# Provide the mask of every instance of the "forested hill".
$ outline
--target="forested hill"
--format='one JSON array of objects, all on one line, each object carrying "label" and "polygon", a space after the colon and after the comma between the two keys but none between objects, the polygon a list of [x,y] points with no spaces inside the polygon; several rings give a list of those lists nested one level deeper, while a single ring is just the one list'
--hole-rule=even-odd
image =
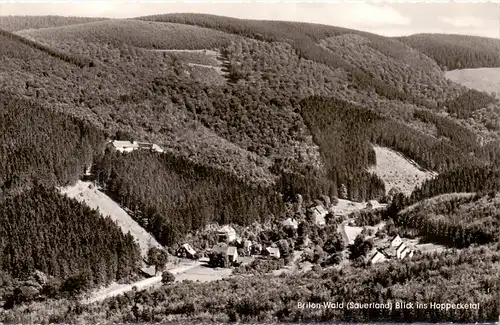
[{"label": "forested hill", "polygon": [[62,26],[85,23],[95,21],[105,20],[108,18],[86,17],[74,17],[52,16],[0,16],[0,29],[11,31],[17,31],[29,29],[35,29]]},{"label": "forested hill", "polygon": [[[276,184],[282,190],[314,195],[321,192],[335,195],[339,186],[346,185],[348,198],[359,200],[376,197],[384,191],[380,180],[366,174],[365,170],[374,163],[372,143],[392,148],[430,169],[441,173],[460,167],[487,166],[498,161],[499,152],[500,106],[496,100],[483,93],[468,90],[445,79],[438,64],[427,56],[398,40],[364,32],[324,25],[287,22],[242,20],[218,16],[191,14],[171,14],[121,20],[107,20],[18,32],[22,39],[12,39],[3,60],[3,72],[12,77],[0,81],[12,93],[88,123],[108,136],[156,142],[171,153],[195,164],[229,172],[249,184],[256,183],[266,187]],[[75,66],[71,60],[61,60],[34,46],[28,48],[25,39],[73,58],[92,57],[92,66]],[[345,152],[354,145],[361,158],[351,155],[341,159],[333,153]],[[352,132],[357,133],[359,144],[346,139]],[[358,132],[359,125],[370,125],[369,132]]]},{"label": "forested hill", "polygon": [[415,34],[415,35],[393,38],[408,45],[425,54],[437,62],[442,69],[447,70],[488,67],[500,67],[500,40],[498,39],[475,36],[448,34]]}]

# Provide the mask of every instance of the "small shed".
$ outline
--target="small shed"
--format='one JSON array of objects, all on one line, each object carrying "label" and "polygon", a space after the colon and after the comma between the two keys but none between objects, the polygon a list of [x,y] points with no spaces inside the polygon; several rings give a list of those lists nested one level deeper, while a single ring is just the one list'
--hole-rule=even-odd
[{"label": "small shed", "polygon": [[267,247],[266,250],[268,255],[273,258],[279,259],[280,257],[280,252],[279,248],[275,247]]},{"label": "small shed", "polygon": [[238,258],[238,254],[237,249],[235,246],[229,246],[227,249],[227,253],[226,253],[229,259],[230,264],[231,263],[233,263],[237,262]]}]

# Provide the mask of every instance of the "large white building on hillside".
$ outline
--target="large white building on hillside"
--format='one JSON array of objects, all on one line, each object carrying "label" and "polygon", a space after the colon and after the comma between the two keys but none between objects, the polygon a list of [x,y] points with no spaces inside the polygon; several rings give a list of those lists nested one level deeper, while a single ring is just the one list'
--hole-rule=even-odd
[{"label": "large white building on hillside", "polygon": [[139,148],[137,141],[132,142],[128,141],[111,141],[110,143],[113,148],[118,151],[123,152],[131,152]]}]

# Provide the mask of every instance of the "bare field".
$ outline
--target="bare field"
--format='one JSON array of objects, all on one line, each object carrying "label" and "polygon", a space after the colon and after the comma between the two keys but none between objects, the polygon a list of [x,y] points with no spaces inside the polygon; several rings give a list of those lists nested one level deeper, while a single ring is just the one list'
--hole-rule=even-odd
[{"label": "bare field", "polygon": [[202,264],[202,265],[197,266],[177,275],[175,281],[191,280],[192,281],[206,282],[219,280],[228,277],[232,274],[232,268],[213,268],[206,266]]},{"label": "bare field", "polygon": [[466,87],[480,91],[486,92],[489,94],[494,93],[498,98],[500,94],[500,68],[478,68],[476,69],[465,69],[446,71],[445,73],[445,77],[450,80]]},{"label": "bare field", "polygon": [[369,171],[376,174],[384,181],[387,193],[392,187],[397,187],[406,195],[410,195],[413,190],[418,186],[422,184],[425,180],[433,178],[437,175],[435,172],[426,171],[420,167],[413,161],[404,157],[402,154],[388,148],[378,146],[374,146],[377,162],[376,166],[369,169]]}]

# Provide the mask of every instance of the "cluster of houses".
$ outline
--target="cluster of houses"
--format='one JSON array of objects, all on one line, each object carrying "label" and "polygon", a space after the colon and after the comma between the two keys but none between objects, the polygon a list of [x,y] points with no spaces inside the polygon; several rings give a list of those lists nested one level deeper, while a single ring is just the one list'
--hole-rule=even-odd
[{"label": "cluster of houses", "polygon": [[[235,229],[229,225],[225,225],[217,231],[218,243],[208,250],[209,265],[213,267],[227,267],[239,265],[242,256],[259,255],[267,256],[267,257],[279,259],[281,256],[279,248],[273,245],[264,249],[260,243],[252,243],[250,240],[242,239],[237,235]],[[200,256],[190,244],[186,243],[179,247],[176,253],[177,257],[181,258],[198,259]]]},{"label": "cluster of houses", "polygon": [[386,261],[388,259],[397,259],[412,258],[414,254],[414,250],[409,248],[403,241],[399,235],[396,235],[391,241],[389,246],[385,249],[377,249],[370,259],[370,263],[373,264]]},{"label": "cluster of houses", "polygon": [[146,150],[158,152],[162,153],[163,149],[157,145],[152,143],[139,142],[135,141],[131,142],[132,141],[109,141],[108,146],[118,151],[123,153],[124,152],[126,153],[131,152],[135,150]]}]

